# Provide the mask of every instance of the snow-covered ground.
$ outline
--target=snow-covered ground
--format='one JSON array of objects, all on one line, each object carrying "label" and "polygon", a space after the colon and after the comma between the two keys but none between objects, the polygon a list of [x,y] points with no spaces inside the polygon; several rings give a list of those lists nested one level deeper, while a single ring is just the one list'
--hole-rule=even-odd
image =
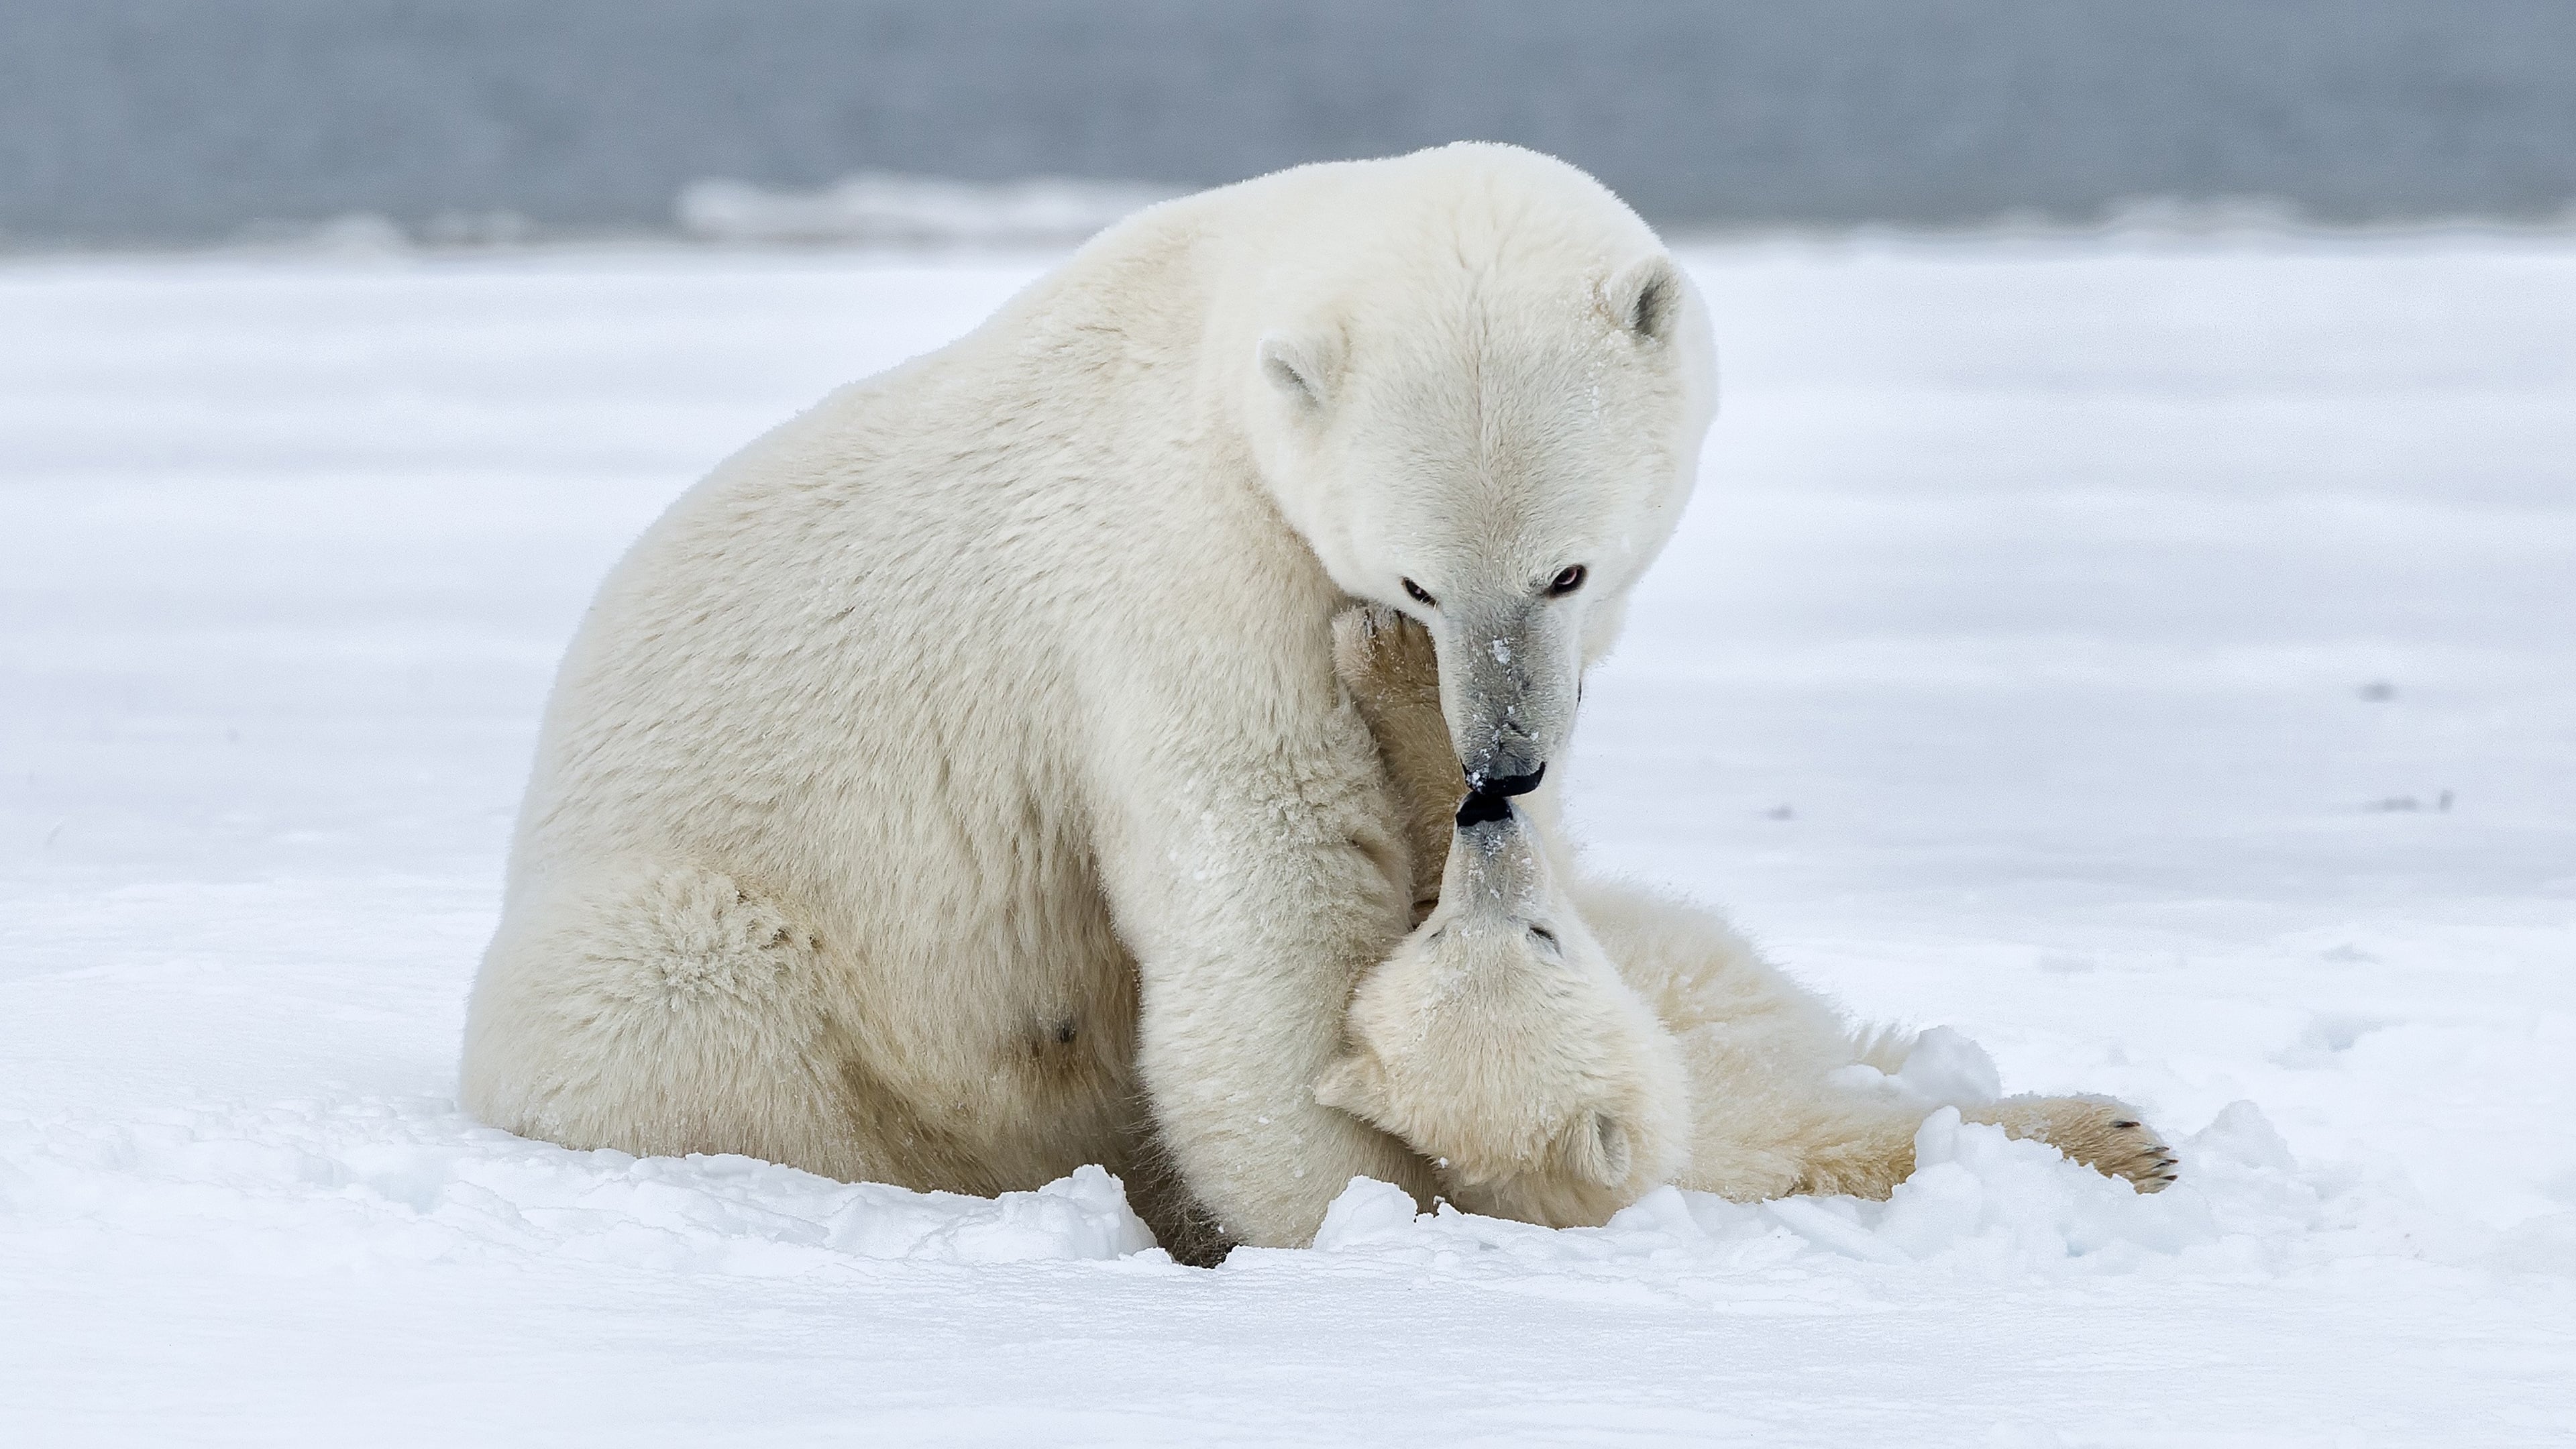
[{"label": "snow-covered ground", "polygon": [[1215,1272],[1160,1262],[1096,1173],[997,1203],[838,1184],[742,1159],[636,1160],[509,1139],[456,1112],[455,1041],[544,687],[589,590],[629,536],[714,459],[827,388],[956,335],[1048,260],[652,251],[455,258],[19,260],[0,267],[0,1442],[34,1444],[1349,1443],[2553,1443],[2576,1428],[2576,241],[2104,241],[1739,245],[1691,254],[1721,319],[1730,395],[1700,498],[1587,704],[1574,808],[1598,858],[1724,903],[1780,958],[1868,1015],[1954,1025],[1990,1050],[2009,1089],[2119,1092],[2184,1144],[2182,1185],[2142,1200],[2037,1148],[1936,1118],[1898,1200],[1738,1206],[1659,1193],[1607,1230],[1563,1233],[1409,1212],[1362,1184],[1311,1252],[1241,1252]]}]

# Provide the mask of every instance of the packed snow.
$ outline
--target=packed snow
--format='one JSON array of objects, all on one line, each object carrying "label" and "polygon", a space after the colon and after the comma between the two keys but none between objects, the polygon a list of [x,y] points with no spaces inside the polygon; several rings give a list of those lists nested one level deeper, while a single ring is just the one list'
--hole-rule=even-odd
[{"label": "packed snow", "polygon": [[[2562,1443],[2576,1433],[2576,480],[2576,239],[2451,237],[1772,242],[1691,250],[1720,322],[1728,395],[1699,498],[1588,697],[1570,794],[1595,860],[1721,902],[1775,956],[1867,1017],[1939,1027],[1882,1086],[1924,1106],[1917,1173],[1888,1201],[1730,1202],[1660,1189],[1604,1228],[1557,1232],[1413,1206],[1383,1184],[1352,1184],[1311,1250],[1241,1250],[1215,1271],[1173,1266],[1098,1170],[994,1201],[830,1181],[755,1160],[573,1152],[480,1127],[454,1104],[456,1040],[550,669],[599,575],[642,524],[716,459],[827,389],[957,335],[1049,257],[639,251],[46,259],[0,265],[0,1438],[11,1444],[1352,1443]],[[2148,1197],[1957,1115],[2001,1091],[2115,1092],[2177,1143],[2181,1184]]]}]

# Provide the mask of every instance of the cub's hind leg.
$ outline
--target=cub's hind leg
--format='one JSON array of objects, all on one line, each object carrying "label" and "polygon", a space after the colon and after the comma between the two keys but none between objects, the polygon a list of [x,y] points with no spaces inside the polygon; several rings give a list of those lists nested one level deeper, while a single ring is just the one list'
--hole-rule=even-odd
[{"label": "cub's hind leg", "polygon": [[869,1082],[833,1023],[822,943],[789,906],[721,872],[673,864],[627,869],[513,901],[480,973],[469,1010],[461,1078],[465,1108],[487,1123],[577,1148],[614,1148],[639,1155],[741,1153],[849,1180],[920,1177],[872,1146],[871,1109],[881,1120],[891,1103],[867,1101]]},{"label": "cub's hind leg", "polygon": [[1633,989],[1649,1003],[1679,1046],[1689,1086],[1690,1158],[1678,1185],[1746,1202],[1798,1194],[1846,1194],[1883,1199],[1912,1169],[1914,1135],[1924,1114],[1880,1095],[1849,1090],[1831,1079],[1836,1071],[1861,1059],[1861,1051],[1832,1007],[1773,968],[1717,914],[1651,890],[1592,880],[1576,891],[1581,911]]},{"label": "cub's hind leg", "polygon": [[[1918,1102],[1848,1082],[1843,1069],[1862,1064],[1893,1075],[1904,1063],[1911,1037],[1855,1034],[1830,1003],[1773,968],[1717,915],[1656,893],[1591,881],[1575,893],[1584,916],[1633,988],[1645,997],[1679,1045],[1690,1084],[1691,1156],[1679,1184],[1745,1202],[1792,1194],[1842,1194],[1883,1199],[1915,1170],[1914,1138],[1928,1110]],[[2023,1096],[1965,1109],[1964,1120],[2001,1126],[2011,1136],[2047,1142],[2073,1160],[2153,1193],[2174,1181],[2174,1159],[2134,1109],[2107,1098]]]}]

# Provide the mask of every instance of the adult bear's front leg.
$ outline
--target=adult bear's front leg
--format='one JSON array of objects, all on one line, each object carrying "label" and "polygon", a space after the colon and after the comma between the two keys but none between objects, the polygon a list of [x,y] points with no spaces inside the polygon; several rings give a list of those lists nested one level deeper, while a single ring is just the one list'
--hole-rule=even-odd
[{"label": "adult bear's front leg", "polygon": [[1103,792],[1102,871],[1120,933],[1139,965],[1138,1071],[1160,1136],[1160,1152],[1222,1243],[1296,1247],[1310,1241],[1331,1201],[1355,1175],[1397,1183],[1427,1205],[1434,1185],[1429,1165],[1397,1139],[1315,1100],[1315,1084],[1342,1049],[1344,1019],[1354,982],[1393,948],[1410,925],[1409,867],[1364,728],[1346,707],[1332,712],[1324,740],[1257,753],[1210,751],[1148,756]]}]

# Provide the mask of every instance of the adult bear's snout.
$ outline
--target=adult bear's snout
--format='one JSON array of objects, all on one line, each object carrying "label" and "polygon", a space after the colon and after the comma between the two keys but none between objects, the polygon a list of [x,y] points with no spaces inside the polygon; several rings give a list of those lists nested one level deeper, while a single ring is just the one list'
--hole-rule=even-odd
[{"label": "adult bear's snout", "polygon": [[1443,709],[1468,789],[1500,799],[1524,795],[1540,788],[1550,756],[1562,747],[1570,732],[1580,664],[1570,611],[1532,599],[1513,599],[1485,606],[1463,589],[1457,603],[1444,603],[1434,622]]},{"label": "adult bear's snout", "polygon": [[1460,761],[1471,792],[1512,798],[1538,789],[1547,767],[1538,741],[1518,731],[1497,731],[1503,737],[1492,741],[1488,748],[1470,753]]}]

